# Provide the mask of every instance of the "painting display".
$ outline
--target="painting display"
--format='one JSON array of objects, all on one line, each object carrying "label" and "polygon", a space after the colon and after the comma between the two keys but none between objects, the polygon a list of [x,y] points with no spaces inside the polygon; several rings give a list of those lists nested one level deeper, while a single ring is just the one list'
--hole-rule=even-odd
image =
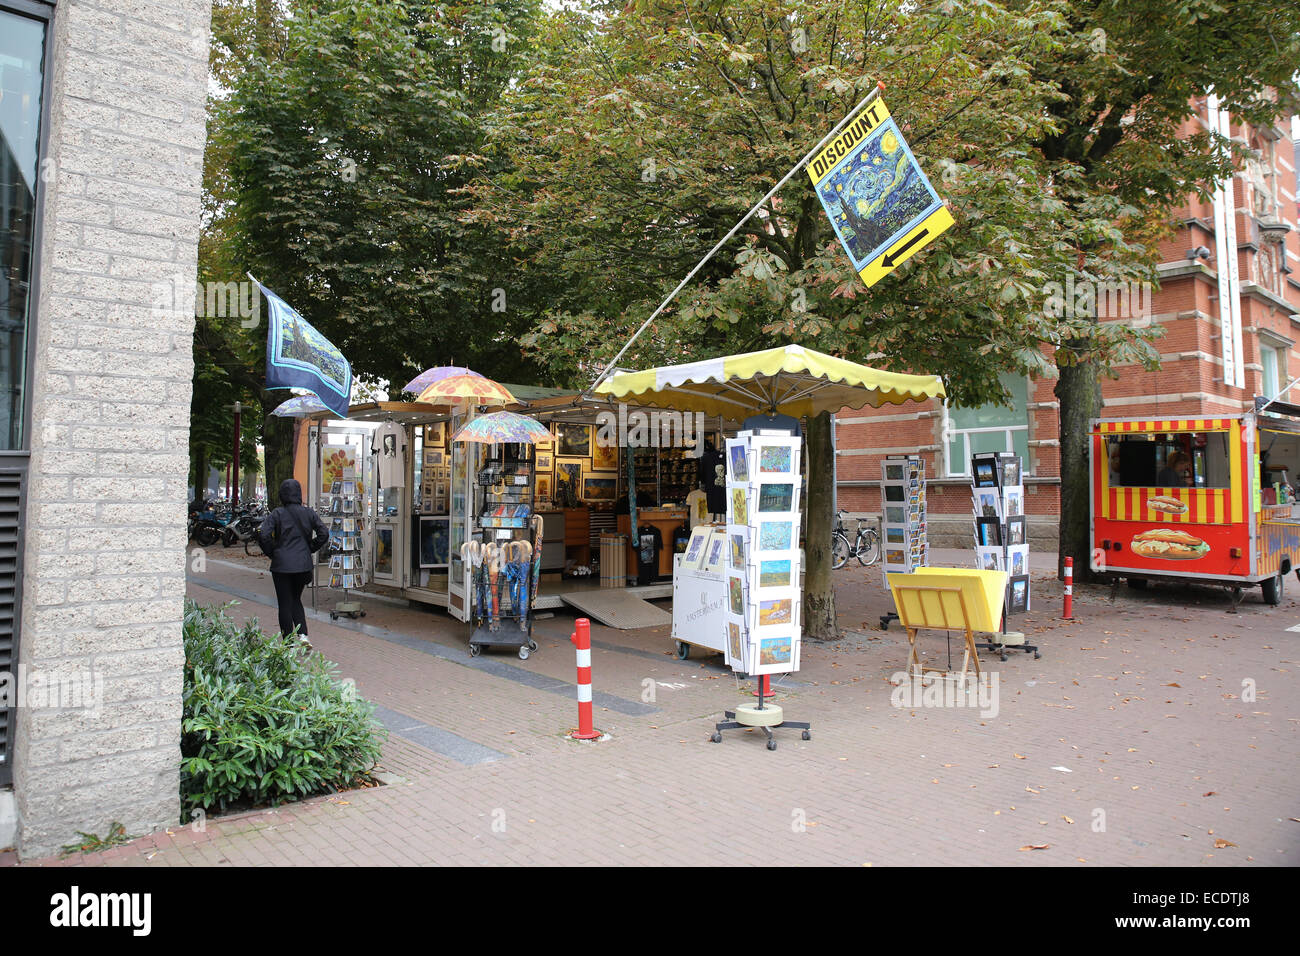
[{"label": "painting display", "polygon": [[572,457],[590,457],[592,450],[591,425],[566,423],[557,423],[556,428],[556,439],[557,455]]},{"label": "painting display", "polygon": [[617,479],[613,475],[609,477],[589,476],[584,477],[582,488],[582,500],[592,502],[612,502],[616,499]]},{"label": "painting display", "polygon": [[619,451],[617,445],[605,445],[596,440],[592,445],[592,455],[591,471],[616,471],[618,467],[618,457]]}]

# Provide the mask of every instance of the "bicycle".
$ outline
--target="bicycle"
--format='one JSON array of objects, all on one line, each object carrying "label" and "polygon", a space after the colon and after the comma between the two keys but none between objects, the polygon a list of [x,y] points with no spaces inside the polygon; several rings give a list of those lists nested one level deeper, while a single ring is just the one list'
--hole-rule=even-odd
[{"label": "bicycle", "polygon": [[837,511],[835,527],[832,534],[832,549],[833,569],[837,570],[843,567],[851,557],[856,557],[861,565],[865,567],[873,564],[880,559],[880,540],[878,531],[872,526],[864,526],[863,522],[859,521],[855,538],[851,544],[844,523],[846,512]]}]

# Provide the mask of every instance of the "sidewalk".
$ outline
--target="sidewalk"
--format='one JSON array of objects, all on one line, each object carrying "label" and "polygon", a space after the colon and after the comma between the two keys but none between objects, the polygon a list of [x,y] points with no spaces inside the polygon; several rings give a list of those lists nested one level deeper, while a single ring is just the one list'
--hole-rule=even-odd
[{"label": "sidewalk", "polygon": [[[717,657],[678,661],[666,628],[623,631],[592,627],[597,726],[611,738],[593,746],[564,738],[576,722],[571,615],[537,622],[538,652],[527,663],[500,652],[469,658],[464,627],[440,612],[368,600],[363,621],[310,619],[311,640],[379,709],[391,732],[382,762],[391,784],[207,822],[204,832],[178,826],[105,852],[32,865],[524,864],[713,865],[751,864],[1292,865],[1300,864],[1298,698],[1297,603],[1266,609],[1253,591],[1235,615],[1224,592],[1207,589],[1151,590],[1076,588],[1075,623],[1062,622],[1053,555],[1034,576],[1034,610],[1018,622],[1043,654],[981,655],[1001,690],[996,717],[970,708],[892,707],[890,676],[905,669],[908,642],[900,630],[874,630],[890,603],[877,568],[837,571],[837,598],[845,639],[833,645],[804,644],[801,672],[774,683],[789,718],[812,721],[812,740],[778,729],[779,749],[769,753],[758,734],[731,732],[719,746],[708,739],[722,710],[752,697]],[[240,599],[233,616],[276,620],[269,574],[212,560],[188,587],[192,598],[208,604]],[[945,638],[934,634],[921,643],[924,660],[943,661]],[[943,551],[933,562],[969,566],[968,553]],[[1246,680],[1255,682],[1258,699],[1242,702]]]}]

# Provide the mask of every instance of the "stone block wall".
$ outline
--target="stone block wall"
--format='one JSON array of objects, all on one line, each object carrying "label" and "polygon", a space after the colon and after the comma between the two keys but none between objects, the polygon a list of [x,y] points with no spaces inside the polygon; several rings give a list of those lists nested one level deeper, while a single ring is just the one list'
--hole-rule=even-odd
[{"label": "stone block wall", "polygon": [[114,820],[134,834],[179,821],[178,773],[183,652],[181,621],[185,581],[189,406],[191,397],[193,309],[160,307],[160,291],[193,282],[196,272],[207,85],[210,0],[58,0],[47,44],[46,69],[52,71],[48,142],[42,167],[44,194],[34,362],[31,374],[32,427],[19,662],[30,673],[90,674],[101,693],[94,707],[20,707],[16,728],[14,770],[21,856],[31,858],[56,851],[80,830],[103,834]]}]

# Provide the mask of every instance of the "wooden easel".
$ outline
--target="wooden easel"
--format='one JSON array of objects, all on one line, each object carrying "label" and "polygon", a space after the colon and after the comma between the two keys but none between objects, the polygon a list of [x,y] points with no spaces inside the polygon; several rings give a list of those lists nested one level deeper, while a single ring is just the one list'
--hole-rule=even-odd
[{"label": "wooden easel", "polygon": [[[924,676],[917,648],[917,631],[921,629],[944,630],[960,630],[964,632],[966,647],[958,683],[964,684],[970,663],[974,660],[974,673],[977,681],[980,676],[980,663],[968,612],[961,587],[947,587],[925,584],[913,585],[900,582],[894,585],[897,595],[897,607],[900,622],[907,633],[910,645],[909,666],[918,680]],[[945,595],[955,595],[956,607],[945,601]],[[926,601],[926,595],[934,595],[934,601]],[[960,620],[951,613],[960,610]]]}]

